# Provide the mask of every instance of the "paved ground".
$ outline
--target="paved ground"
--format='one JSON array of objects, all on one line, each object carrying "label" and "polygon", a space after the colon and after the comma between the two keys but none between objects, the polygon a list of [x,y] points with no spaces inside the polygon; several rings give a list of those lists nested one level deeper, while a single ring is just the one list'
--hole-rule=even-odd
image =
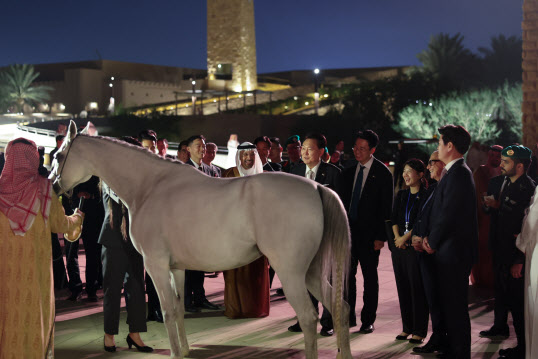
[{"label": "paved ground", "polygon": [[[253,358],[259,359],[304,358],[304,344],[302,334],[288,332],[286,328],[295,322],[294,313],[285,298],[276,296],[273,289],[271,300],[271,313],[269,317],[261,319],[230,320],[223,316],[222,311],[205,311],[201,313],[187,315],[185,322],[191,352],[188,358],[205,359]],[[148,332],[142,334],[142,339],[156,350],[151,354],[143,354],[127,348],[125,339],[127,335],[126,314],[123,309],[121,316],[120,333],[116,338],[118,352],[114,354],[103,352],[103,326],[102,301],[95,303],[82,302],[73,303],[62,300],[68,293],[60,291],[57,295],[57,306],[55,352],[57,359],[89,358],[166,358],[170,354],[168,340],[163,323],[148,322]],[[351,346],[354,358],[369,358],[373,359],[394,358],[421,358],[410,353],[413,345],[403,342],[394,341],[394,337],[401,331],[398,301],[389,250],[383,248],[379,266],[380,280],[380,300],[375,332],[367,335],[355,333],[358,328],[353,328],[351,336]],[[478,332],[489,327],[493,318],[491,293],[471,289],[470,309],[472,321],[472,358],[497,358],[497,349],[515,346],[514,332],[511,326],[511,337],[503,342],[495,342],[478,337]],[[223,280],[221,275],[217,278],[206,278],[206,292],[211,302],[223,304]],[[319,358],[334,358],[336,354],[336,337],[325,338],[318,335]],[[357,312],[361,310],[360,293],[358,294]],[[358,278],[358,288],[362,288],[362,279]],[[82,254],[80,263],[84,266],[84,258]],[[280,283],[275,279],[275,288]],[[429,355],[424,357],[431,358],[436,356]]]}]

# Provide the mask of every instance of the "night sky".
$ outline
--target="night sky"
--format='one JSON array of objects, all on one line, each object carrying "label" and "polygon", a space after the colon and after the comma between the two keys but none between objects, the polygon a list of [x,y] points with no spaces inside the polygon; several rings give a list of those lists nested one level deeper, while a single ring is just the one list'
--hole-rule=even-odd
[{"label": "night sky", "polygon": [[[500,34],[521,36],[522,0],[310,0],[254,0],[258,67],[258,73],[299,69],[365,67],[418,64],[416,54],[426,47],[431,35],[441,32],[453,34],[460,32],[465,38],[464,44],[473,50],[481,46],[488,47],[492,36]],[[18,0],[3,4],[0,25],[1,42],[0,66],[16,63],[43,63],[77,61],[98,59],[97,49],[103,59],[183,67],[206,68],[206,0],[150,0],[40,1]]]}]

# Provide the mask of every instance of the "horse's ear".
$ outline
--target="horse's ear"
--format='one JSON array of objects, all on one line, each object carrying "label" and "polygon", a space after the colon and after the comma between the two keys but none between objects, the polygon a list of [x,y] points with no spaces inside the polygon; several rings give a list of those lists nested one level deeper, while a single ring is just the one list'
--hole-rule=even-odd
[{"label": "horse's ear", "polygon": [[68,137],[71,141],[72,140],[76,137],[77,133],[77,127],[74,121],[72,120],[71,119],[67,135],[67,139]]}]

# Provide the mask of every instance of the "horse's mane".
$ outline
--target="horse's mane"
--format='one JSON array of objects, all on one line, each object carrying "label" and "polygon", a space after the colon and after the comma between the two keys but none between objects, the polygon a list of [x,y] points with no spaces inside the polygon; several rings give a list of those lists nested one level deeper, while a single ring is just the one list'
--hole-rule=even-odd
[{"label": "horse's mane", "polygon": [[118,145],[123,147],[132,149],[138,151],[153,160],[165,161],[177,164],[185,164],[177,159],[164,158],[156,154],[152,153],[148,150],[146,148],[128,143],[122,140],[111,137],[103,136],[91,136],[84,134],[78,134],[77,137],[85,137],[91,139],[101,139]]}]

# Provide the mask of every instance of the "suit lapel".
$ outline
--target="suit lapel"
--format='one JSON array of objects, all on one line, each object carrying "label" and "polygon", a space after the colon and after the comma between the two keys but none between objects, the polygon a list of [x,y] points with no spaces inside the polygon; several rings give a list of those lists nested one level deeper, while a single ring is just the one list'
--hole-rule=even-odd
[{"label": "suit lapel", "polygon": [[322,184],[325,182],[326,178],[326,167],[323,162],[321,162],[317,172],[316,174],[315,181]]}]

